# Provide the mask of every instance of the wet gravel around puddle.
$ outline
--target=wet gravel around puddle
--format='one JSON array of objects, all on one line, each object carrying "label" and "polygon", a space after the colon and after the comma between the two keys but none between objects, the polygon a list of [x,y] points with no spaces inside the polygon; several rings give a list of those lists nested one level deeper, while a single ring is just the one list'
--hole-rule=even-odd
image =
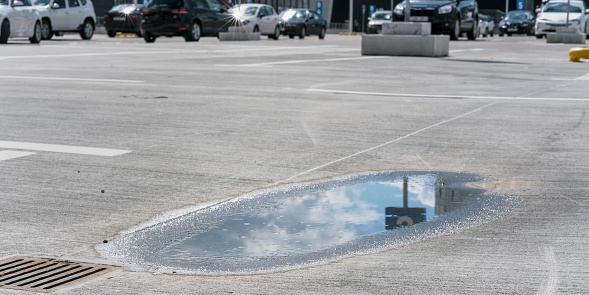
[{"label": "wet gravel around puddle", "polygon": [[106,244],[99,245],[97,249],[104,257],[135,269],[167,273],[200,274],[245,274],[281,271],[325,263],[346,257],[377,252],[426,239],[455,232],[500,218],[502,214],[517,204],[516,198],[491,194],[483,190],[467,186],[468,183],[486,181],[482,176],[462,173],[419,171],[396,171],[358,174],[317,182],[290,185],[254,192],[203,208],[178,217],[125,234]]}]

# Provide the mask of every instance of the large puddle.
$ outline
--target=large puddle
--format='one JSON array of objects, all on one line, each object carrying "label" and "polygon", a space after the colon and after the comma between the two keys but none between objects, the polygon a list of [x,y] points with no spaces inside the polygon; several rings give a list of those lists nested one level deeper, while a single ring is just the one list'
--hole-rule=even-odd
[{"label": "large puddle", "polygon": [[109,243],[97,246],[103,256],[140,269],[162,272],[200,274],[234,274],[257,273],[285,270],[319,264],[355,255],[378,252],[424,239],[451,233],[496,219],[514,204],[511,198],[489,194],[482,190],[466,186],[467,183],[483,181],[480,176],[469,174],[441,172],[384,172],[355,175],[322,182],[286,186],[271,190],[258,191],[198,210],[121,236]]}]

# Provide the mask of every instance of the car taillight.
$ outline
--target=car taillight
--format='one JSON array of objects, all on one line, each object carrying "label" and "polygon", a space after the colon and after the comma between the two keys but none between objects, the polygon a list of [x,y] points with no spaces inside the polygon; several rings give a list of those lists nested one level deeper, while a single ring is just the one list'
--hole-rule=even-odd
[{"label": "car taillight", "polygon": [[187,14],[187,11],[184,9],[173,9],[172,8],[171,13],[176,14]]},{"label": "car taillight", "polygon": [[132,22],[138,21],[138,17],[134,16],[131,16],[130,19],[130,21],[134,21]]},{"label": "car taillight", "polygon": [[143,10],[141,13],[142,16],[145,15],[149,14],[149,10]]},{"label": "car taillight", "polygon": [[104,19],[105,21],[109,21],[110,20],[110,16],[106,15],[105,14]]}]

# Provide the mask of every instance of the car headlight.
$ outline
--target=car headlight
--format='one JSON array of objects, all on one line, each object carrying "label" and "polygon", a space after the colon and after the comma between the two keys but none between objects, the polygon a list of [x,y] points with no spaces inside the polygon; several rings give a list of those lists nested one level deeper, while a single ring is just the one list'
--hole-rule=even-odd
[{"label": "car headlight", "polygon": [[399,15],[403,15],[404,13],[405,6],[404,2],[402,3],[401,3],[396,6],[395,5],[394,14]]},{"label": "car headlight", "polygon": [[438,13],[441,14],[447,14],[452,12],[452,6],[450,5],[447,5],[443,6],[439,8],[438,9]]}]

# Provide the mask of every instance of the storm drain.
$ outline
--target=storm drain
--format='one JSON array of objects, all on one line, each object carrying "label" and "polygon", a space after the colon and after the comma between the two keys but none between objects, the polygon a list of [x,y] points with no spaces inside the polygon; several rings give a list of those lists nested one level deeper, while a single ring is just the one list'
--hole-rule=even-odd
[{"label": "storm drain", "polygon": [[110,266],[57,260],[53,259],[29,257],[12,257],[0,261],[0,288],[4,288],[47,293],[52,292],[64,287],[104,274],[117,268]]}]

